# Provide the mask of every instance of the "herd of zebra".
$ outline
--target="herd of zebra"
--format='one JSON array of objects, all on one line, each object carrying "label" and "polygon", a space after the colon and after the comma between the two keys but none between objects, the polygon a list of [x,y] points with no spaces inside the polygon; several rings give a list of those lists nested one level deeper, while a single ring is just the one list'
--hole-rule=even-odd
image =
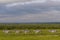
[{"label": "herd of zebra", "polygon": [[[21,32],[25,33],[26,34],[30,32],[30,30],[13,30],[13,32],[15,32],[17,34]],[[36,33],[36,34],[42,31],[40,30],[32,30],[32,32]],[[3,34],[4,33],[8,34],[11,30],[3,30]],[[49,30],[47,31],[53,33],[57,31],[58,30]]]}]

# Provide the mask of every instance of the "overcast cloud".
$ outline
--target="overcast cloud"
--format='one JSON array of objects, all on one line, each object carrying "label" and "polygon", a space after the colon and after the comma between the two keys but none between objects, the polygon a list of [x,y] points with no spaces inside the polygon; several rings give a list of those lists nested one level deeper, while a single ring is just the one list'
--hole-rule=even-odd
[{"label": "overcast cloud", "polygon": [[0,0],[0,22],[60,22],[60,0]]}]

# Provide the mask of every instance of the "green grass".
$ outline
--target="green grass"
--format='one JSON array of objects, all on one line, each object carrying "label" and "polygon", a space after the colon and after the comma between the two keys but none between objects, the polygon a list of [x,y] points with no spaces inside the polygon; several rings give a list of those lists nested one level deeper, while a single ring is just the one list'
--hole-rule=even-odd
[{"label": "green grass", "polygon": [[0,40],[60,40],[60,36],[54,35],[33,35],[35,36],[31,35],[27,35],[15,36],[9,36],[5,35],[7,36],[0,36]]},{"label": "green grass", "polygon": [[[42,30],[42,32],[38,34],[35,34],[34,32],[33,33],[31,32],[29,36],[29,32],[28,35],[23,33],[23,34],[19,33],[19,34],[15,34],[15,32],[13,32],[13,30],[9,30],[12,31],[12,32],[10,32],[10,33],[6,34],[2,32],[2,30],[0,30],[0,40],[60,40],[60,29],[54,29],[54,30],[57,30],[57,32],[54,33],[50,33],[48,30],[52,30],[52,29],[39,29]],[[32,31],[32,29],[30,31]],[[32,34],[31,34],[32,33]]]}]

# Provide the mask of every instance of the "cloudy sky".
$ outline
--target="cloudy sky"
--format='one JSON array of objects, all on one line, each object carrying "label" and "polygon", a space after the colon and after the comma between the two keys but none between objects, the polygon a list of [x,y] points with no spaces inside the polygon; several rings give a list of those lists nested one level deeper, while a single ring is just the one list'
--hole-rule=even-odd
[{"label": "cloudy sky", "polygon": [[0,0],[0,22],[60,22],[60,0]]}]

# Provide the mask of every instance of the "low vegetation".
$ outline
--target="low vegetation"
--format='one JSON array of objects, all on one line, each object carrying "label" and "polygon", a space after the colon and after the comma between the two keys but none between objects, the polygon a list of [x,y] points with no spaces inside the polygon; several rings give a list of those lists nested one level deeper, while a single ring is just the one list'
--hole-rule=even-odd
[{"label": "low vegetation", "polygon": [[24,24],[12,23],[7,23],[5,24],[1,23],[0,25],[0,29],[9,29],[7,30],[16,29],[60,29],[60,24]]},{"label": "low vegetation", "polygon": [[0,23],[0,40],[60,40],[60,24],[26,24],[12,23],[7,23],[3,24],[5,23]]},{"label": "low vegetation", "polygon": [[35,36],[31,35],[27,35],[23,36],[25,35],[19,36],[16,35],[16,36],[11,35],[13,36],[7,36],[9,35],[5,36],[7,35],[3,36],[0,36],[0,40],[60,40],[60,36],[52,35],[33,35]]}]

